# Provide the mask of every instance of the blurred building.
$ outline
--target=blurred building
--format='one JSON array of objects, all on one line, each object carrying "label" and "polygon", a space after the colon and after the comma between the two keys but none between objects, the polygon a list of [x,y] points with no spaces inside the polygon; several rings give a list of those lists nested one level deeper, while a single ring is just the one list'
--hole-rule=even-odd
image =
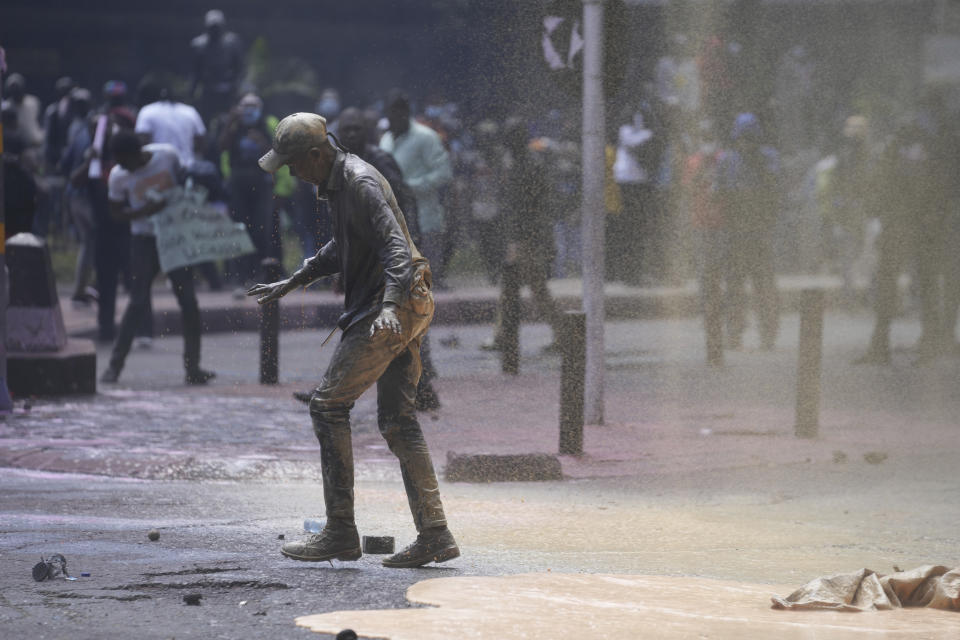
[{"label": "blurred building", "polygon": [[[259,36],[266,37],[273,55],[300,57],[318,69],[322,86],[335,86],[348,93],[346,101],[367,100],[391,86],[407,86],[414,95],[430,91],[462,96],[490,94],[490,89],[518,83],[536,83],[542,69],[541,22],[547,2],[508,0],[366,0],[362,2],[299,0],[238,0],[210,6],[187,0],[171,0],[161,5],[143,0],[104,0],[93,5],[47,0],[5,0],[0,35],[11,67],[28,76],[31,88],[48,101],[55,79],[68,74],[88,86],[99,86],[105,79],[120,78],[134,85],[145,71],[168,70],[187,75],[190,64],[189,40],[202,30],[203,12],[215,6],[224,10],[229,28],[237,32],[248,46]],[[952,50],[947,37],[960,32],[956,3],[930,0],[625,0],[629,10],[633,77],[649,78],[671,32],[707,33],[727,24],[738,24],[740,44],[765,52],[774,60],[799,42],[828,63],[832,83],[840,94],[868,78],[900,95],[910,94],[922,80],[931,55],[935,64]]]}]

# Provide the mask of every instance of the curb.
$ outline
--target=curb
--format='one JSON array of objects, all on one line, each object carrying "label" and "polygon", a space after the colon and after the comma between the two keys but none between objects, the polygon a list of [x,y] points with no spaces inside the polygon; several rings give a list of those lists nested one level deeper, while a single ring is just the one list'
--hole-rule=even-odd
[{"label": "curb", "polygon": [[[639,292],[640,293],[608,295],[605,299],[605,312],[608,320],[646,320],[662,318],[692,317],[700,314],[700,299],[696,292],[675,292],[671,293]],[[436,310],[432,326],[471,324],[489,324],[495,321],[498,302],[497,297],[463,297],[440,294],[437,298]],[[280,329],[284,331],[333,327],[342,312],[342,302],[330,300],[280,306]],[[260,314],[258,307],[244,304],[203,308],[201,297],[201,314],[204,333],[250,332],[259,331]],[[167,309],[155,309],[153,317],[155,335],[178,335],[182,333],[179,309],[175,307]],[[780,289],[781,310],[786,312],[799,310],[802,289]],[[572,295],[562,295],[555,298],[560,310],[578,310],[582,308],[582,298]],[[825,302],[829,308],[842,307],[842,296],[839,290],[826,290]],[[96,338],[96,327],[92,325],[85,327],[75,327],[69,332],[72,337]],[[533,320],[536,316],[532,300],[524,296],[523,320]]]},{"label": "curb", "polygon": [[470,482],[477,483],[486,482],[547,481],[562,480],[563,476],[560,462],[556,455],[543,453],[535,454],[510,454],[506,455],[490,454],[458,454],[449,450],[444,475],[447,482]]}]

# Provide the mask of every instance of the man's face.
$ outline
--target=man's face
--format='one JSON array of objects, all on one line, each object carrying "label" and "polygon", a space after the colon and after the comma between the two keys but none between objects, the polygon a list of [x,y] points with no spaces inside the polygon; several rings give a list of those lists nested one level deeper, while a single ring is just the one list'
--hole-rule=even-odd
[{"label": "man's face", "polygon": [[287,163],[291,176],[298,178],[302,180],[318,186],[324,186],[329,176],[330,167],[329,163],[324,160],[324,156],[319,148],[314,147],[295,156]]},{"label": "man's face", "polygon": [[366,131],[362,117],[358,113],[356,116],[348,114],[341,117],[338,126],[341,141],[349,151],[358,154],[362,152],[366,142]]},{"label": "man's face", "polygon": [[410,111],[409,106],[402,103],[395,103],[388,108],[386,113],[389,123],[390,131],[395,135],[403,135],[409,128]]}]

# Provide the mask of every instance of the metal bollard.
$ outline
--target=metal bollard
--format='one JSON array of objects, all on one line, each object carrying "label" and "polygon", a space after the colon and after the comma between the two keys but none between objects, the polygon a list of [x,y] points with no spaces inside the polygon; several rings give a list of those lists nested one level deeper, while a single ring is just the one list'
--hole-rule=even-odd
[{"label": "metal bollard", "polygon": [[560,427],[559,450],[560,454],[579,455],[583,453],[584,395],[585,362],[586,358],[586,315],[582,312],[567,311],[560,318],[557,338],[560,342],[562,355],[560,402]]},{"label": "metal bollard", "polygon": [[502,291],[500,303],[500,329],[499,333],[502,373],[516,375],[519,371],[519,333],[522,311],[519,276],[517,264],[503,264],[502,279]]},{"label": "metal bollard", "polygon": [[822,290],[806,289],[801,292],[801,318],[798,354],[796,413],[795,433],[796,437],[811,438],[818,435],[821,388],[822,339],[823,331],[824,295]]},{"label": "metal bollard", "polygon": [[704,316],[706,344],[707,364],[716,367],[724,365],[722,309],[718,299],[720,295],[720,291],[709,291],[705,297],[705,310]]},{"label": "metal bollard", "polygon": [[[278,369],[279,345],[278,341],[279,327],[279,300],[260,305],[260,384],[278,384]],[[262,274],[266,282],[276,282],[283,277],[282,267],[276,258],[265,258],[261,263]]]}]

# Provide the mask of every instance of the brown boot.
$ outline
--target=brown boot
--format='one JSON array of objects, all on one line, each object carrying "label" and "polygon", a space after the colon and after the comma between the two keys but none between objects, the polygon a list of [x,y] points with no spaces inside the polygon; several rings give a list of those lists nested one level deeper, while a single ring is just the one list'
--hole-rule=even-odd
[{"label": "brown boot", "polygon": [[452,534],[446,526],[432,529],[428,529],[417,535],[417,540],[398,553],[382,561],[383,566],[391,568],[412,568],[422,566],[431,562],[441,563],[459,557],[460,552]]},{"label": "brown boot", "polygon": [[318,534],[312,535],[303,540],[285,543],[281,549],[281,553],[289,558],[301,561],[317,562],[335,559],[346,561],[358,560],[362,554],[359,536],[356,528],[333,528],[328,525]]}]

